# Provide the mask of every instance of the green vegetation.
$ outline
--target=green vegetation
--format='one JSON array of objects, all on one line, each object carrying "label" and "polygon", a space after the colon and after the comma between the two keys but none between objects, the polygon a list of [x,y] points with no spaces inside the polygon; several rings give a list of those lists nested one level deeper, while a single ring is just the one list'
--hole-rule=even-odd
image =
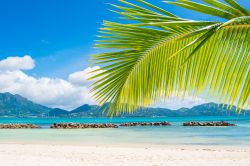
[{"label": "green vegetation", "polygon": [[[103,109],[95,105],[91,105],[85,104],[73,110],[69,111],[57,108],[52,109],[35,103],[26,99],[19,95],[13,95],[9,93],[0,93],[0,117],[72,117],[78,118],[81,117],[107,117],[107,114],[99,110]],[[235,111],[235,107],[231,110],[227,110],[225,106],[220,105],[213,103],[209,103],[205,104],[199,105],[189,109],[187,108],[182,108],[177,110],[173,110],[162,108],[152,108],[140,109],[134,114],[125,113],[118,115],[121,117],[165,117],[188,116],[240,116]],[[250,116],[250,110],[244,110],[241,112],[241,116]]]},{"label": "green vegetation", "polygon": [[[244,110],[239,114],[235,112],[236,108],[237,107],[234,107],[230,110],[226,109],[226,105],[224,106],[213,103],[206,103],[208,104],[204,104],[196,106],[192,108],[181,108],[177,110],[172,110],[164,108],[151,108],[139,109],[134,113],[133,114],[129,113],[122,113],[117,116],[120,117],[179,117],[200,116],[224,116],[229,117],[229,116],[233,117],[237,116],[250,116],[250,111],[248,110]],[[67,114],[62,113],[58,112],[53,114],[51,113],[53,110],[49,114],[53,117],[77,117],[75,118],[84,117],[108,117],[108,116],[107,112],[102,112],[98,106],[90,105],[90,109],[81,109],[81,112],[75,113],[73,111],[67,112]],[[80,107],[77,109],[86,107],[86,105],[83,106],[85,107]]]},{"label": "green vegetation", "polygon": [[199,3],[188,0],[163,1],[166,3],[202,13],[222,18],[225,22],[219,21],[213,21],[193,20],[180,17],[148,2],[141,0],[134,4],[124,0],[120,0],[120,5],[111,5],[116,9],[112,10],[121,16],[121,22],[116,22],[104,21],[103,26],[100,30],[99,39],[96,43],[95,47],[108,49],[109,51],[91,56],[93,63],[102,66],[101,68],[92,79],[97,79],[92,88],[95,98],[102,104],[107,102],[111,103],[106,108],[113,115],[117,115],[124,112],[133,112],[142,107],[148,106],[155,102],[160,98],[167,98],[170,96],[200,95],[215,99],[219,102],[237,106],[237,108],[249,108],[250,104],[249,96],[250,92],[250,77],[249,73],[250,51],[250,11],[239,4],[234,0],[226,0],[223,2],[216,0],[203,0],[203,3]]},{"label": "green vegetation", "polygon": [[35,116],[39,115],[40,116],[46,116],[49,112],[52,109],[45,106],[40,105],[28,100],[25,98],[19,95],[13,95],[10,93],[0,93],[0,117],[3,116],[10,116],[17,117],[21,116],[22,117]]}]

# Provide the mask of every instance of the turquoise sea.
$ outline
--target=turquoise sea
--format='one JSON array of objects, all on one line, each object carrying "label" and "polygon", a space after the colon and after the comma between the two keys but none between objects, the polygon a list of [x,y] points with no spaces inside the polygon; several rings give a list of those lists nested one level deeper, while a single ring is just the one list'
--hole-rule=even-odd
[{"label": "turquoise sea", "polygon": [[[101,144],[136,144],[165,145],[211,145],[250,146],[250,117],[208,117],[166,117],[144,118],[68,118],[0,118],[0,123],[31,123],[41,125],[42,129],[0,129],[0,143],[42,143],[65,144],[63,143],[72,144],[92,144],[96,145]],[[149,127],[121,127],[113,129],[49,129],[49,127],[52,123],[67,122],[90,123],[111,123],[134,122],[159,122],[161,121],[168,121],[172,123],[172,126],[167,126],[163,127],[159,126]],[[186,127],[182,126],[182,123],[188,121],[220,121],[222,120],[234,123],[238,126],[230,127]]]}]

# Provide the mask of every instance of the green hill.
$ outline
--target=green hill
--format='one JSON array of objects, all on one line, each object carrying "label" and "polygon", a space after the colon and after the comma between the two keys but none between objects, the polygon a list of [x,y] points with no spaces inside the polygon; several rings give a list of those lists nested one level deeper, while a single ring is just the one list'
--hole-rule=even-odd
[{"label": "green hill", "polygon": [[[64,110],[59,108],[54,108],[54,109],[43,106],[35,103],[19,95],[13,95],[9,93],[0,93],[0,117],[106,117],[107,115],[101,108],[95,105],[91,105],[85,104],[71,111]],[[131,114],[125,113],[118,116],[121,117],[162,117],[195,116],[237,116],[241,115],[250,116],[250,111],[242,110],[240,114],[236,114],[236,109],[234,106],[231,110],[227,109],[227,105],[223,106],[215,103],[208,103],[206,104],[199,105],[192,108],[183,108],[176,110],[172,110],[164,108],[151,108],[141,109],[134,113],[135,114]]]},{"label": "green hill", "polygon": [[38,116],[47,116],[47,115],[51,109],[51,108],[34,103],[23,97],[19,95],[13,95],[9,93],[0,93],[0,116],[13,116],[17,117]]}]

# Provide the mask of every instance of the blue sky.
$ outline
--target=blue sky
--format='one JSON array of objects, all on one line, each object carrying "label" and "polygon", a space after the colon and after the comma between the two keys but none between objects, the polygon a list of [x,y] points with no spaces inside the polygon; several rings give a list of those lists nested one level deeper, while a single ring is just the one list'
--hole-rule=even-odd
[{"label": "blue sky", "polygon": [[0,1],[0,18],[1,22],[0,31],[0,58],[2,59],[9,56],[26,55],[25,54],[31,55],[36,61],[36,68],[30,72],[39,76],[65,77],[70,73],[77,70],[83,69],[88,65],[87,63],[88,55],[96,51],[91,48],[91,47],[95,38],[96,33],[103,19],[109,19],[114,16],[107,9],[108,5],[104,4],[113,1],[107,0],[93,0],[89,1],[81,0],[21,0],[9,0],[7,1]]},{"label": "blue sky", "polygon": [[[86,68],[88,65],[88,61],[89,55],[96,52],[92,47],[97,31],[103,20],[117,20],[116,15],[108,10],[111,8],[107,3],[118,3],[117,0],[62,0],[2,0],[0,3],[0,18],[1,22],[0,31],[0,60],[9,56],[15,56],[29,54],[36,60],[36,68],[28,73],[38,76],[44,76],[65,78],[72,72]],[[210,20],[214,18],[202,15],[168,5],[158,0],[150,0],[153,2],[164,7],[170,11],[174,12],[183,17],[186,17],[198,19],[200,18]],[[246,0],[240,0],[239,2],[245,6],[250,6],[250,1]]]},{"label": "blue sky", "polygon": [[[107,3],[118,3],[118,0],[0,0],[0,19],[1,23],[0,30],[0,61],[9,57],[18,56],[30,55],[31,59],[28,57],[24,58],[29,61],[31,66],[29,70],[21,71],[24,73],[35,78],[39,83],[41,77],[57,79],[67,80],[70,74],[86,69],[89,65],[89,55],[100,51],[92,48],[95,38],[103,20],[118,21],[117,15],[107,10],[113,8]],[[175,13],[180,16],[186,18],[208,20],[219,20],[217,18],[193,12],[166,4],[158,0],[149,0],[149,1],[166,9],[171,12]],[[6,89],[1,88],[0,92],[11,90],[16,93],[20,93],[28,98],[33,99],[36,97],[27,95],[26,91],[16,90],[5,88]],[[243,6],[250,7],[250,0],[238,0]],[[66,106],[69,108],[74,106]],[[33,60],[36,65],[33,65]],[[132,3],[134,0],[130,0]]]}]

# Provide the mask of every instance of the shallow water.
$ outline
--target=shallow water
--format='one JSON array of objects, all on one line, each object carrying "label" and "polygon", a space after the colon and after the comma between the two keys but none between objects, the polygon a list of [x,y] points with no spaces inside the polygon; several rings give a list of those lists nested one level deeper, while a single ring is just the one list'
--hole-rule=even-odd
[{"label": "shallow water", "polygon": [[[145,144],[160,145],[164,144],[171,145],[221,145],[250,146],[250,117],[168,117],[162,118],[112,118],[114,119],[106,118],[53,118],[0,118],[0,123],[32,123],[37,124],[43,127],[42,129],[0,129],[0,143],[32,143],[79,144],[96,144],[94,145],[103,144]],[[111,123],[134,122],[159,122],[161,121],[168,121],[172,123],[172,126],[160,126],[138,127],[121,127],[113,129],[49,129],[49,127],[52,123],[65,122],[92,123]],[[183,122],[190,121],[219,121],[221,120],[228,121],[237,125],[233,127],[187,127],[181,126]]]}]

